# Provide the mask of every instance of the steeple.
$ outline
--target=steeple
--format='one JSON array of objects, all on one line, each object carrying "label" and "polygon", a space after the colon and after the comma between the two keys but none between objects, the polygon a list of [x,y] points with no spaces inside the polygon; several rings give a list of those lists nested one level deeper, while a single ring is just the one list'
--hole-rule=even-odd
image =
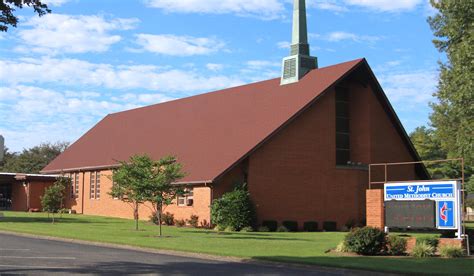
[{"label": "steeple", "polygon": [[293,19],[293,28],[291,49],[290,56],[283,59],[283,65],[281,83],[283,85],[297,82],[302,78],[310,71],[318,67],[317,58],[310,56],[310,48],[308,42],[308,38],[306,14],[306,7],[305,0],[294,0]]}]

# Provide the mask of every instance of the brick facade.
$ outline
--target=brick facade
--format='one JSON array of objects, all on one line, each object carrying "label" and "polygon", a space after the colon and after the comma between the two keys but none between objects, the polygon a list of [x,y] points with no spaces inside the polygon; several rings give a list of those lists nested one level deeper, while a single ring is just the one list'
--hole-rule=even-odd
[{"label": "brick facade", "polygon": [[[259,220],[276,220],[280,222],[286,220],[296,220],[302,228],[304,221],[318,221],[320,226],[325,221],[335,221],[340,229],[348,221],[361,222],[365,220],[366,189],[368,188],[368,172],[366,167],[357,167],[336,166],[335,153],[335,91],[333,90],[323,96],[301,115],[274,136],[249,157],[249,189],[256,206]],[[351,147],[351,160],[365,164],[374,162],[413,161],[413,158],[399,133],[370,86],[350,82],[343,85],[350,87],[351,99],[350,105]],[[391,173],[402,179],[413,179],[417,177],[414,168],[406,167]]]},{"label": "brick facade", "polygon": [[366,198],[367,226],[375,227],[380,229],[384,229],[385,225],[384,204],[384,193],[383,189],[374,189],[366,191]]}]

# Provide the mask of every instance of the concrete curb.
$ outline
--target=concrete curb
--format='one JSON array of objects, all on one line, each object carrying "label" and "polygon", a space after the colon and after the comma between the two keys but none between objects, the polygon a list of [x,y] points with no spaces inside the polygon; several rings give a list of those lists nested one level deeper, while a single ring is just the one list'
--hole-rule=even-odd
[{"label": "concrete curb", "polygon": [[320,272],[335,273],[340,273],[346,275],[401,275],[399,274],[389,273],[369,271],[354,269],[350,269],[330,267],[292,263],[272,261],[266,261],[235,257],[212,255],[208,254],[158,249],[147,248],[135,246],[117,244],[74,239],[49,236],[0,230],[0,234],[22,237],[44,240],[53,241],[66,242],[84,245],[96,246],[114,249],[130,250],[147,253],[181,257],[194,258],[203,260],[214,261],[239,263],[260,265],[273,267],[288,268],[293,268],[309,270],[317,270]]}]

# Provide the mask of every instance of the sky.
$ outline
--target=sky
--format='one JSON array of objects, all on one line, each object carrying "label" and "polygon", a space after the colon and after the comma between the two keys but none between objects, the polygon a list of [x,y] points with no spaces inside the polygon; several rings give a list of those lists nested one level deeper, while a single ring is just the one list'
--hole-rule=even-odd
[{"label": "sky", "polygon": [[[75,141],[108,114],[248,83],[280,77],[281,59],[289,54],[289,44],[291,40],[292,0],[47,0],[53,13],[40,18],[30,9],[17,10],[21,20],[17,28],[10,28],[7,33],[0,33],[0,132],[5,138],[7,147],[12,151],[21,151],[44,142]],[[426,0],[307,0],[308,26],[311,54],[318,57],[320,67],[366,57],[408,133],[429,122],[430,102],[436,100],[431,96],[436,89],[438,74],[438,61],[445,59],[432,45],[433,36],[426,19],[435,12]]]}]

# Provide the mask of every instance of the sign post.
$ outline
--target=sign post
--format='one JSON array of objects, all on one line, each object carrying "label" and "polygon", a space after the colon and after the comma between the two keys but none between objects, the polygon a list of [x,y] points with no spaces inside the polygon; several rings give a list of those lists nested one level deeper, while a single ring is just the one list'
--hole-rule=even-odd
[{"label": "sign post", "polygon": [[[419,225],[426,226],[431,225],[430,222],[434,222],[434,229],[445,230],[457,230],[457,238],[462,239],[461,202],[461,186],[459,181],[415,181],[411,182],[389,183],[384,184],[384,197],[386,208],[385,214],[391,225],[387,226],[405,228],[410,220],[413,225]],[[416,217],[410,217],[408,213],[404,214],[402,210],[406,210],[413,215],[419,213]],[[430,207],[430,201],[433,202],[434,210]],[[404,220],[396,219],[397,217],[404,216]]]}]

